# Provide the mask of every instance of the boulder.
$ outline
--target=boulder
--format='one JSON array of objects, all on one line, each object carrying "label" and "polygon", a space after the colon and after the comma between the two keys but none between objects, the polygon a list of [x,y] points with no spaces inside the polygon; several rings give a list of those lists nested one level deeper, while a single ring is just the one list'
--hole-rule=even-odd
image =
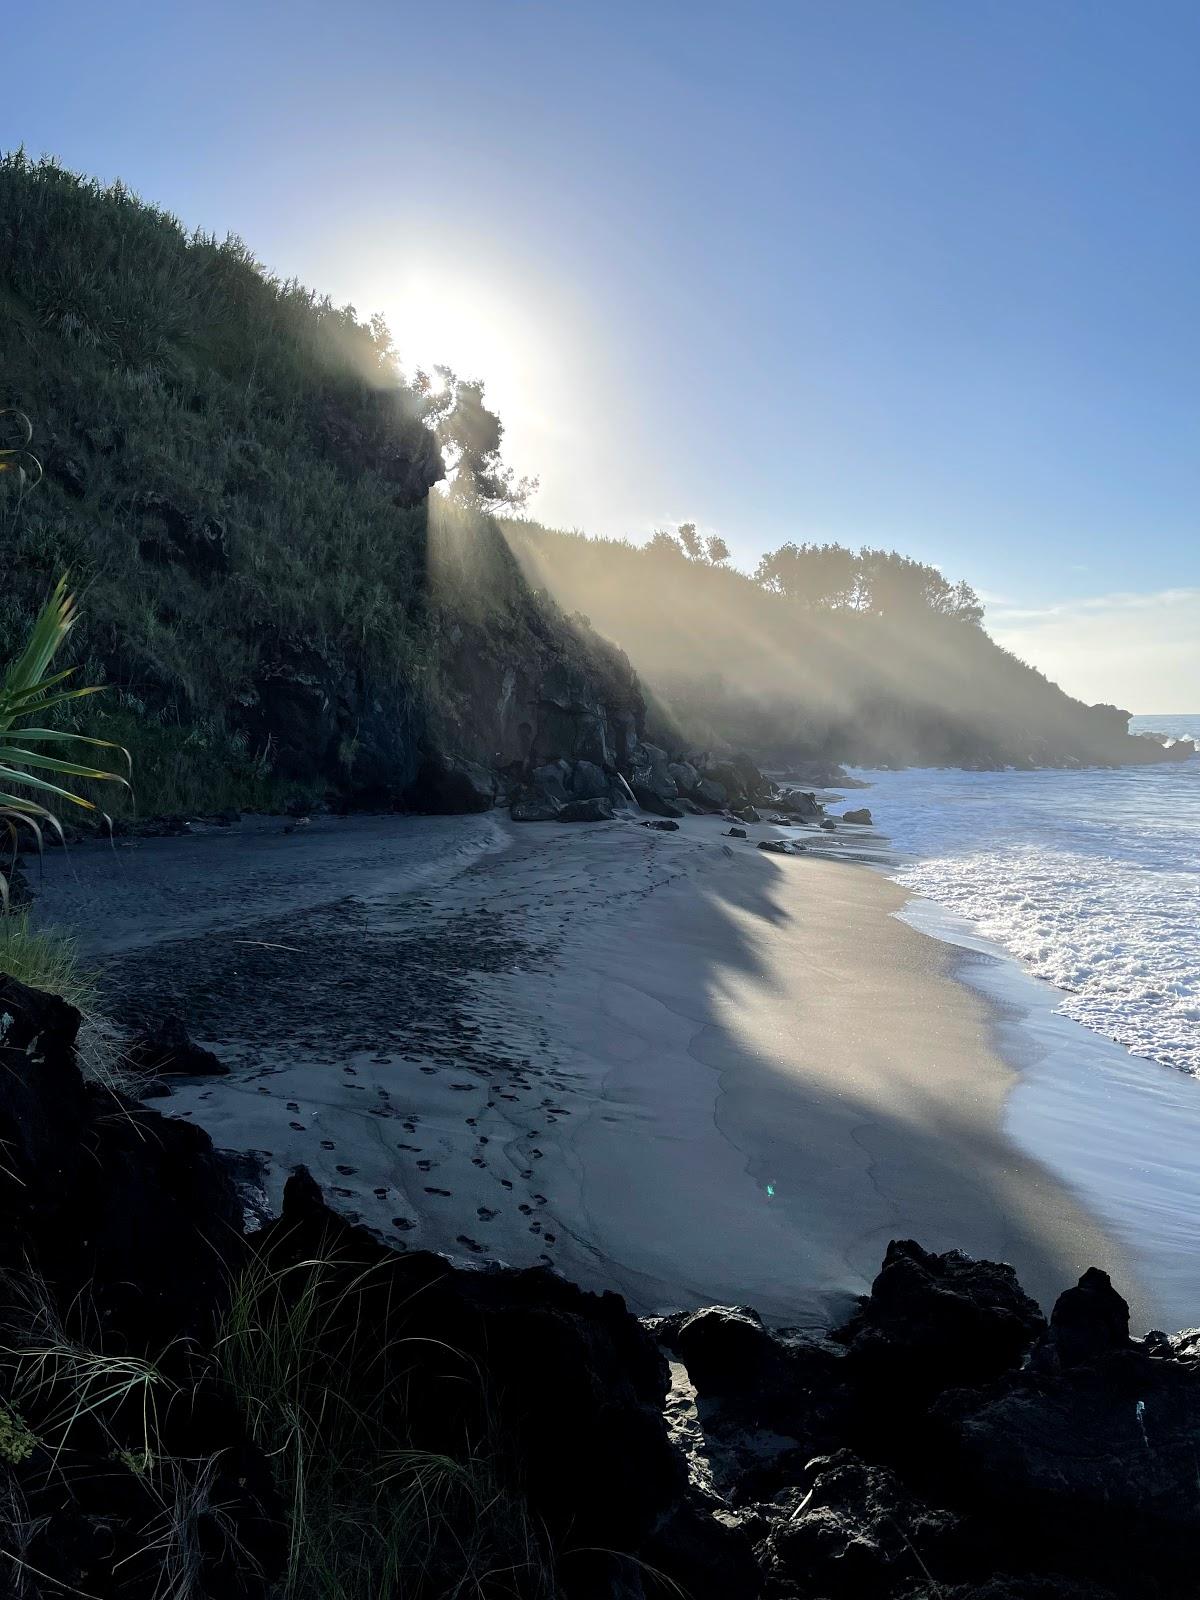
[{"label": "boulder", "polygon": [[872,826],[872,816],[870,810],[866,807],[845,811],[839,819],[843,822],[856,825]]},{"label": "boulder", "polygon": [[408,802],[415,810],[433,814],[452,814],[482,812],[492,808],[497,798],[497,781],[494,773],[483,766],[458,756],[430,753],[422,762],[415,781],[407,796]]},{"label": "boulder", "polygon": [[1045,1318],[1036,1303],[1024,1292],[1011,1265],[974,1259],[957,1250],[939,1254],[925,1251],[912,1240],[890,1241],[882,1266],[864,1303],[833,1337],[847,1347],[847,1366],[874,1386],[885,1387],[912,1404],[950,1387],[984,1383],[1019,1366],[1046,1329]]},{"label": "boulder", "polygon": [[695,800],[704,805],[706,809],[720,811],[729,803],[729,794],[722,784],[706,776],[697,784],[692,796]]},{"label": "boulder", "polygon": [[666,798],[654,789],[639,781],[635,778],[629,786],[638,804],[642,809],[663,817],[678,818],[683,815],[682,809],[670,799]]},{"label": "boulder", "polygon": [[657,746],[643,742],[635,747],[630,764],[630,782],[636,794],[638,786],[651,790],[664,799],[674,800],[678,793],[678,788],[669,771],[669,763],[666,751]]},{"label": "boulder", "polygon": [[820,828],[825,831],[830,832],[836,831],[836,823],[830,818],[823,818],[819,824]]},{"label": "boulder", "polygon": [[643,821],[642,826],[648,829],[667,832],[679,830],[679,822],[666,818]]},{"label": "boulder", "polygon": [[547,792],[537,789],[529,789],[521,792],[513,801],[510,810],[511,819],[518,822],[536,822],[556,820],[563,809],[563,803]]},{"label": "boulder", "polygon": [[84,1294],[100,1325],[143,1352],[201,1331],[223,1292],[231,1262],[237,1259],[242,1227],[240,1199],[207,1134],[193,1123],[166,1118],[82,1079],[73,1054],[80,1015],[66,1003],[0,975],[0,1220],[0,1266],[39,1273],[57,1288],[65,1305]]},{"label": "boulder", "polygon": [[1089,1268],[1080,1278],[1076,1286],[1065,1291],[1058,1297],[1051,1314],[1049,1329],[1034,1352],[1033,1361],[1036,1366],[1053,1370],[1089,1365],[1107,1355],[1131,1349],[1128,1305],[1113,1287],[1108,1274],[1099,1269]]},{"label": "boulder", "polygon": [[[331,1349],[341,1328],[370,1352],[381,1394],[402,1394],[415,1450],[458,1451],[464,1438],[487,1439],[494,1469],[497,1453],[522,1476],[532,1518],[574,1549],[635,1550],[685,1498],[684,1464],[670,1444],[663,1412],[669,1372],[657,1346],[616,1293],[591,1294],[542,1269],[486,1272],[455,1269],[439,1256],[423,1252],[399,1254],[329,1211],[314,1181],[302,1169],[286,1185],[282,1217],[256,1237],[256,1250],[276,1270],[307,1261],[345,1263],[326,1272]],[[589,1587],[582,1573],[571,1593],[613,1592]]]},{"label": "boulder", "polygon": [[568,780],[569,795],[573,799],[585,800],[610,797],[610,779],[603,769],[591,761],[582,759],[575,761]]},{"label": "boulder", "polygon": [[125,1065],[134,1072],[152,1078],[188,1076],[209,1076],[226,1075],[230,1070],[214,1054],[192,1042],[180,1016],[168,1015],[154,1021],[136,1035],[125,1051]]},{"label": "boulder", "polygon": [[804,847],[785,839],[758,840],[756,847],[765,852],[783,855],[788,855],[803,851]]},{"label": "boulder", "polygon": [[571,792],[572,766],[565,758],[536,767],[530,774],[530,788],[552,797],[562,805],[570,798],[585,798]]},{"label": "boulder", "polygon": [[889,1467],[866,1464],[846,1449],[829,1456],[815,1458],[807,1467],[807,1490],[793,1510],[775,1523],[765,1542],[764,1563],[772,1579],[799,1584],[799,1593],[860,1600],[863,1596],[890,1595],[899,1584],[918,1582],[931,1570],[944,1576],[960,1536],[960,1520],[950,1512],[930,1506],[906,1490]]},{"label": "boulder", "polygon": [[761,813],[751,804],[735,812],[739,821],[749,824],[758,823],[762,821]]},{"label": "boulder", "polygon": [[803,818],[815,818],[821,816],[823,808],[812,791],[788,790],[776,799],[775,804],[782,810],[786,810]]},{"label": "boulder", "polygon": [[744,827],[731,826],[726,831],[726,836],[743,839],[747,838],[747,833]]},{"label": "boulder", "polygon": [[670,762],[667,767],[667,773],[674,782],[679,793],[683,795],[689,795],[696,789],[700,781],[700,774],[694,765],[686,761]]},{"label": "boulder", "polygon": [[613,820],[614,814],[612,802],[606,796],[588,799],[570,801],[558,811],[556,820],[566,823],[573,822],[597,822]]}]

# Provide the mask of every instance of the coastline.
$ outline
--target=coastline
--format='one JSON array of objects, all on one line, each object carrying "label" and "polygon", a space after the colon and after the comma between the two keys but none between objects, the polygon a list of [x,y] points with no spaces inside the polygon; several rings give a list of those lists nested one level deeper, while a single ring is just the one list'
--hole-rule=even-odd
[{"label": "coastline", "polygon": [[1194,1242],[1200,1229],[1200,1174],[1194,1154],[1200,1145],[1200,1084],[1193,1075],[1134,1053],[1061,1012],[1062,992],[1033,974],[964,921],[923,896],[912,894],[899,914],[915,928],[957,950],[956,977],[981,995],[992,1013],[998,1048],[1019,1072],[1003,1112],[1005,1134],[1030,1157],[1046,1166],[1127,1250],[1147,1288],[1143,1305],[1129,1295],[1136,1327],[1174,1329],[1193,1325],[1200,1302],[1200,1267],[1195,1263]]},{"label": "coastline", "polygon": [[[177,1002],[198,1040],[235,1065],[230,1079],[182,1081],[160,1108],[202,1123],[221,1147],[261,1153],[273,1208],[292,1165],[308,1164],[338,1207],[401,1247],[432,1247],[460,1261],[548,1264],[588,1288],[618,1288],[644,1313],[722,1301],[754,1304],[770,1322],[829,1324],[867,1287],[892,1236],[1008,1261],[1044,1306],[1091,1264],[1109,1270],[1141,1320],[1152,1312],[1126,1249],[1049,1169],[1008,1135],[1004,1110],[1022,1075],[1001,1050],[994,1005],[957,975],[954,948],[902,922],[906,892],[856,861],[832,860],[853,836],[804,834],[812,853],[782,860],[723,837],[719,818],[688,819],[677,835],[623,826],[516,825],[488,818],[381,819],[317,828],[302,839],[164,841],[101,863],[128,899],[126,922],[100,915],[119,987],[158,986]],[[186,870],[160,894],[149,880],[184,853]],[[852,847],[878,858],[873,835],[855,830]],[[205,891],[188,897],[199,867]],[[55,917],[53,886],[41,909]]]}]

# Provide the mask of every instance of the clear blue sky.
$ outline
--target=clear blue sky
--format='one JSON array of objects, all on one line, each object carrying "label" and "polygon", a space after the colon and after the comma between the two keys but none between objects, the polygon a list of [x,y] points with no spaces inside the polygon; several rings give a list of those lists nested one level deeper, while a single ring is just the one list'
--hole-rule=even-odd
[{"label": "clear blue sky", "polygon": [[988,596],[994,629],[1077,691],[1154,710],[1200,706],[1200,661],[1193,622],[1200,597],[1200,202],[1200,5],[1160,0],[813,0],[720,6],[659,0],[440,0],[436,3],[42,3],[9,24],[0,139],[106,178],[120,177],[191,224],[242,234],[266,265],[390,318],[401,351],[481,374],[508,421],[515,464],[544,480],[534,512],[549,521],[635,535],[685,517],[724,534],[743,565],[786,537],[892,544],[972,581]]}]

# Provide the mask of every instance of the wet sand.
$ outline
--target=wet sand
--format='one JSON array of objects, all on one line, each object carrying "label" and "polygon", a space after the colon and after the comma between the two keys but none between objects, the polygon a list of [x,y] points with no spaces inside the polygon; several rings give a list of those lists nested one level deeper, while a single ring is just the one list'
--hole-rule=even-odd
[{"label": "wet sand", "polygon": [[633,823],[516,825],[492,813],[476,818],[319,820],[286,836],[277,822],[204,837],[82,849],[48,867],[38,915],[77,925],[88,950],[102,958],[114,1008],[152,1000],[186,1015],[193,1035],[234,1067],[230,1078],[182,1083],[160,1108],[202,1122],[220,1147],[260,1152],[273,1205],[292,1166],[306,1163],[340,1207],[404,1248],[432,1247],[464,1260],[548,1264],[592,1288],[618,1287],[640,1311],[723,1301],[751,1303],[776,1322],[826,1323],[866,1286],[893,1236],[1010,1261],[1044,1305],[1090,1264],[1106,1267],[1138,1308],[1147,1304],[1125,1253],[1061,1183],[1005,1137],[1002,1112],[1013,1082],[986,998],[953,978],[955,950],[896,919],[904,892],[858,862],[821,858],[853,837],[870,852],[871,835],[804,833],[810,854],[777,858],[753,846],[781,829],[752,826],[750,841],[726,840],[716,818],[687,819],[678,834],[655,833]]}]

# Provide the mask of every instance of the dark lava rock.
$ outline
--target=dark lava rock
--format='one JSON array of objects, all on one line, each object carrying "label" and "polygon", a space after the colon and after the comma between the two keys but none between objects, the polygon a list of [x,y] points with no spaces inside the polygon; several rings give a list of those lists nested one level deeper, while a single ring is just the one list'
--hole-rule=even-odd
[{"label": "dark lava rock", "polygon": [[565,823],[572,822],[596,822],[613,820],[614,814],[612,801],[602,796],[591,799],[570,801],[557,812],[557,820]]},{"label": "dark lava rock", "polygon": [[578,760],[574,764],[569,777],[569,791],[572,798],[584,800],[605,797],[610,797],[610,780],[608,774],[599,766],[593,762],[585,760]]},{"label": "dark lava rock", "polygon": [[404,1392],[415,1449],[454,1450],[462,1436],[487,1437],[520,1467],[532,1513],[556,1536],[578,1549],[634,1550],[684,1501],[685,1466],[670,1444],[662,1411],[668,1380],[665,1362],[651,1337],[615,1293],[591,1294],[544,1270],[481,1272],[454,1269],[442,1258],[422,1251],[398,1255],[327,1209],[315,1181],[302,1168],[286,1185],[282,1217],[256,1237],[256,1250],[275,1267],[317,1259],[342,1265],[326,1274],[333,1319],[343,1314],[339,1291],[352,1285],[343,1315],[365,1330],[383,1394]]},{"label": "dark lava rock", "polygon": [[792,1512],[775,1523],[763,1546],[764,1565],[773,1578],[786,1578],[801,1586],[798,1593],[853,1597],[888,1594],[899,1581],[918,1580],[932,1570],[944,1575],[960,1536],[959,1519],[951,1512],[931,1507],[905,1489],[895,1473],[886,1467],[867,1464],[845,1450],[809,1462],[806,1472],[808,1491]]},{"label": "dark lava rock", "polygon": [[73,1056],[79,1013],[62,1001],[0,976],[0,1249],[0,1264],[37,1271],[69,1299],[85,1293],[104,1326],[141,1349],[155,1348],[203,1328],[218,1301],[241,1242],[241,1206],[233,1183],[206,1134],[193,1124],[164,1117],[82,1080]]},{"label": "dark lava rock", "polygon": [[868,1298],[834,1337],[847,1347],[848,1363],[877,1384],[885,1384],[910,1404],[949,1387],[983,1383],[1018,1366],[1047,1326],[1041,1310],[1021,1288],[1011,1265],[976,1260],[958,1251],[931,1254],[911,1240],[891,1241]]},{"label": "dark lava rock", "polygon": [[1059,1369],[1091,1364],[1105,1355],[1130,1349],[1128,1305],[1113,1287],[1107,1273],[1090,1267],[1081,1277],[1076,1286],[1065,1291],[1059,1296],[1052,1311],[1049,1330],[1034,1354],[1034,1365]]},{"label": "dark lava rock", "polygon": [[846,823],[858,825],[872,825],[872,816],[870,810],[865,807],[844,812],[840,820]]},{"label": "dark lava rock", "polygon": [[783,855],[788,855],[802,851],[804,847],[785,839],[758,840],[756,847],[760,850],[771,853]]},{"label": "dark lava rock", "polygon": [[556,820],[563,808],[563,803],[547,791],[525,790],[513,800],[510,812],[512,820],[519,822],[535,822]]},{"label": "dark lava rock", "polygon": [[745,828],[732,826],[726,830],[726,836],[744,839],[748,837]]},{"label": "dark lava rock", "polygon": [[228,1075],[229,1069],[213,1053],[191,1042],[181,1018],[171,1015],[157,1020],[135,1037],[126,1050],[125,1061],[130,1070],[151,1078]]},{"label": "dark lava rock", "polygon": [[665,797],[646,784],[635,779],[629,785],[638,804],[642,809],[666,818],[677,818],[685,814],[673,799]]}]

